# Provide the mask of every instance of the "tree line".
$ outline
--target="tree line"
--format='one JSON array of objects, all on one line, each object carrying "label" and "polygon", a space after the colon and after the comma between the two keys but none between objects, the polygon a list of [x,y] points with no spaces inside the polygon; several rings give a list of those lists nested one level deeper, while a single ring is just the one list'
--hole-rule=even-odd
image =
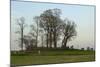
[{"label": "tree line", "polygon": [[45,44],[47,48],[57,48],[57,47],[59,40],[63,41],[61,43],[61,48],[65,48],[69,46],[67,46],[68,41],[70,41],[75,37],[77,36],[76,26],[75,22],[65,18],[63,19],[62,20],[61,15],[62,13],[60,9],[54,8],[55,9],[50,9],[46,10],[38,16],[36,16],[32,19],[35,21],[35,25],[34,23],[30,25],[31,31],[28,33],[30,34],[24,35],[24,30],[26,27],[25,19],[26,18],[22,17],[18,19],[17,19],[16,23],[17,21],[17,25],[21,28],[16,32],[19,33],[20,37],[19,39],[20,41],[21,50],[23,50],[23,44],[25,44],[25,48],[28,50],[32,50],[35,46],[36,49],[38,46],[38,42],[41,41],[41,46],[44,47],[43,45]]}]

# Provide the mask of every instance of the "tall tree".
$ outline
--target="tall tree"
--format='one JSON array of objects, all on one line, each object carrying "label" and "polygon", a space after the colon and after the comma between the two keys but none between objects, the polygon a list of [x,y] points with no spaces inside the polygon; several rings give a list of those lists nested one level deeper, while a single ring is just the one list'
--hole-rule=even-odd
[{"label": "tall tree", "polygon": [[[40,16],[40,27],[44,29],[46,33],[46,36],[47,40],[46,38],[47,42],[46,40],[47,48],[50,47],[51,47],[52,43],[51,37],[52,39],[51,35],[51,31],[50,33],[51,28],[50,24],[51,26],[50,22],[52,21],[50,21],[51,15],[52,14],[51,10],[47,10],[43,12]],[[50,45],[49,46],[49,44],[50,44]]]},{"label": "tall tree", "polygon": [[56,49],[57,45],[57,38],[59,34],[58,35],[61,25],[62,21],[60,17],[61,12],[60,9],[55,9],[57,8],[53,9],[50,9],[43,12],[40,16],[41,20],[40,18],[40,25],[43,29],[44,27],[44,29],[47,33],[47,48],[49,43],[49,47],[52,47],[52,43]]},{"label": "tall tree", "polygon": [[26,25],[25,23],[25,19],[26,18],[22,17],[18,19],[17,20],[17,25],[19,26],[20,30],[18,31],[16,31],[16,33],[20,33],[20,38],[21,36],[20,40],[21,38],[21,46],[20,44],[22,52],[23,50],[23,41],[24,29]]},{"label": "tall tree", "polygon": [[61,32],[60,30],[62,29],[62,24],[64,23],[60,16],[61,14],[61,10],[56,8],[52,10],[53,14],[52,22],[53,22],[52,26],[53,32],[53,38],[54,44],[53,44],[56,49],[57,46],[57,41],[59,38],[59,36]]},{"label": "tall tree", "polygon": [[69,20],[67,20],[67,24],[65,24],[63,25],[64,29],[63,27],[63,33],[64,37],[62,41],[62,45],[63,47],[67,47],[67,42],[73,40],[71,39],[77,35],[76,28],[76,24],[73,22]]}]

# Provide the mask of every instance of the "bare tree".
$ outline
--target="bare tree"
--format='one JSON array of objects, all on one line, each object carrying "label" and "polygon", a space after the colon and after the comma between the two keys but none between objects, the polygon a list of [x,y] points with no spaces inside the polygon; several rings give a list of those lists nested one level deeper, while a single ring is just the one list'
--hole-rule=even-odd
[{"label": "bare tree", "polygon": [[23,41],[24,29],[26,25],[25,23],[25,19],[26,18],[22,17],[18,19],[17,20],[17,25],[18,25],[20,30],[15,32],[18,33],[19,33],[21,38],[20,37],[21,41],[21,46],[20,44],[22,52],[23,50]]},{"label": "bare tree", "polygon": [[63,33],[64,37],[62,41],[62,45],[63,47],[67,47],[67,42],[73,40],[71,39],[77,35],[76,28],[76,24],[75,23],[70,21],[71,20],[67,20],[67,24],[64,24],[63,28],[64,26],[63,31]]},{"label": "bare tree", "polygon": [[[51,31],[51,25],[50,27],[51,23],[50,25],[51,20],[50,19],[51,17],[50,16],[52,12],[50,11],[52,10],[47,10],[43,12],[40,16],[40,24],[39,24],[41,28],[43,28],[45,30],[46,34],[46,38],[47,42],[46,40],[47,48],[50,46],[51,47],[52,42],[51,38],[51,34],[50,29]],[[50,44],[50,45],[49,46],[49,44]]]},{"label": "bare tree", "polygon": [[[60,16],[61,14],[61,10],[56,8],[54,9],[49,9],[45,11],[41,14],[39,14],[41,15],[37,17],[37,15],[35,19],[37,23],[37,27],[38,27],[43,28],[46,33],[46,41],[47,39],[46,43],[47,47],[53,48],[52,47],[53,45],[55,49],[57,46],[57,41],[62,33],[60,32],[63,31],[64,38],[62,42],[62,46],[66,47],[67,42],[71,40],[75,35],[76,37],[76,24],[75,23],[68,20],[66,25],[65,20],[62,20]],[[39,29],[37,28],[37,33],[36,40],[38,37],[38,33]]]},{"label": "bare tree", "polygon": [[36,38],[36,45],[35,45],[37,48],[38,42],[39,30],[39,24],[40,20],[39,22],[39,17],[37,16],[32,19],[34,20],[36,24],[36,28],[34,24],[33,24],[30,26],[32,30],[31,30],[30,34],[34,37]]},{"label": "bare tree", "polygon": [[24,41],[25,47],[27,51],[32,51],[34,47],[34,43],[37,41],[34,39],[29,35],[24,35]]},{"label": "bare tree", "polygon": [[56,49],[57,45],[57,38],[60,36],[58,36],[60,32],[59,32],[61,28],[62,19],[60,17],[61,12],[60,9],[54,8],[56,9],[49,9],[43,12],[40,16],[40,27],[44,28],[45,32],[46,30],[47,36],[47,48],[49,43],[49,47],[52,47],[53,44]]},{"label": "bare tree", "polygon": [[44,33],[42,29],[39,29],[39,33],[41,34],[39,34],[41,38],[41,45],[43,48],[43,40],[44,42],[43,37]]}]

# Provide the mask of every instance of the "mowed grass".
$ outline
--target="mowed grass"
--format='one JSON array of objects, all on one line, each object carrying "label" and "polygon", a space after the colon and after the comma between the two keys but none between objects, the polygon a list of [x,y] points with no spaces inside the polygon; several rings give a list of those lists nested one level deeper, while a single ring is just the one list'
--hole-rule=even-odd
[{"label": "mowed grass", "polygon": [[74,50],[46,50],[48,51],[41,50],[39,55],[37,51],[29,53],[26,53],[22,55],[22,54],[11,55],[11,64],[18,65],[32,65],[41,64],[45,64],[60,63],[64,63],[79,62],[83,62],[87,61],[85,62],[90,61],[95,61],[95,51],[88,51]]}]

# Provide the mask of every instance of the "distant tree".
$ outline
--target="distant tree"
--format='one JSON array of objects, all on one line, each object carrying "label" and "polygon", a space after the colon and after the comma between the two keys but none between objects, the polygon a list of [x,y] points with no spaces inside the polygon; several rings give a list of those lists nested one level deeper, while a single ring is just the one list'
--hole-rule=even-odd
[{"label": "distant tree", "polygon": [[37,27],[36,32],[36,47],[38,44],[38,36],[39,32],[38,34],[39,30],[39,21],[40,23],[39,18],[37,15],[36,17],[34,17]]},{"label": "distant tree", "polygon": [[87,50],[91,50],[91,48],[89,47],[87,47]]},{"label": "distant tree", "polygon": [[16,20],[17,24],[18,25],[20,30],[15,32],[18,33],[19,33],[21,37],[20,39],[21,41],[20,47],[21,45],[21,49],[23,52],[23,41],[24,29],[26,26],[25,22],[25,18],[23,17],[20,18]]},{"label": "distant tree", "polygon": [[90,49],[93,51],[93,48]]},{"label": "distant tree", "polygon": [[39,32],[41,35],[40,34],[41,40],[42,43],[41,44],[43,48],[44,42],[43,44],[44,40],[44,32],[41,28],[39,31]]},{"label": "distant tree", "polygon": [[84,50],[84,48],[81,48],[81,50]]},{"label": "distant tree", "polygon": [[67,24],[64,24],[63,27],[63,33],[64,37],[62,41],[62,46],[65,47],[67,46],[67,42],[72,40],[72,38],[73,38],[77,35],[76,28],[76,24],[73,22],[69,20],[67,20]]},{"label": "distant tree", "polygon": [[25,45],[26,50],[28,46],[29,45],[29,41],[27,37],[29,36],[24,35],[23,40],[23,41]]},{"label": "distant tree", "polygon": [[36,38],[36,45],[35,45],[37,48],[38,42],[39,30],[39,24],[40,20],[39,22],[39,17],[37,16],[33,18],[35,20],[36,26],[36,28],[34,24],[31,25],[31,29],[32,29],[30,33],[32,36]]},{"label": "distant tree", "polygon": [[24,35],[24,42],[26,50],[29,51],[33,50],[34,46],[34,44],[36,41],[36,40],[32,38],[32,37],[28,35]]},{"label": "distant tree", "polygon": [[70,48],[70,49],[74,49],[74,48],[73,44]]},{"label": "distant tree", "polygon": [[36,27],[34,25],[30,25],[31,29],[30,33],[29,33],[36,41],[33,43],[35,43],[35,47],[37,47],[37,32]]}]

